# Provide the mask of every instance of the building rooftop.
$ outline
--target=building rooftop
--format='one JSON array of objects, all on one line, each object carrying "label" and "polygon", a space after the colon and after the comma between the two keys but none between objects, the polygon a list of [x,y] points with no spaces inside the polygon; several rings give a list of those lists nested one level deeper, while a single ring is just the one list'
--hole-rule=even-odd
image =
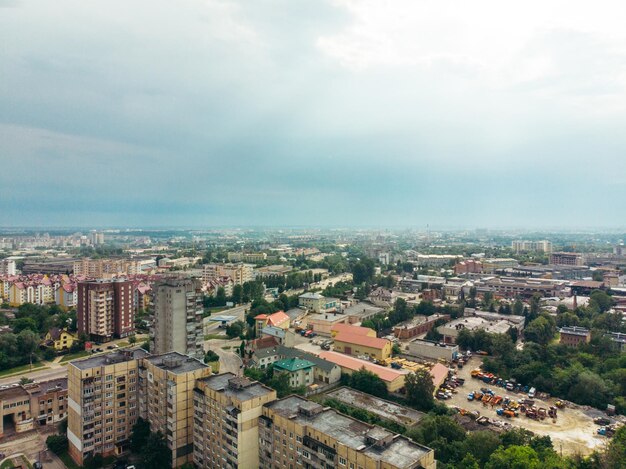
[{"label": "building rooftop", "polygon": [[299,298],[310,299],[315,299],[315,300],[324,298],[324,296],[318,293],[312,293],[308,292],[300,295]]},{"label": "building rooftop", "polygon": [[339,333],[345,333],[362,336],[371,336],[376,334],[374,330],[370,328],[350,325],[351,324],[340,323],[332,326],[331,331]]},{"label": "building rooftop", "polygon": [[[417,444],[408,439],[392,433],[380,427],[370,425],[342,414],[333,409],[327,408],[298,396],[290,396],[265,405],[282,416],[327,435],[347,447],[366,454],[371,458],[398,467],[415,467],[423,457],[432,451],[431,449]],[[376,442],[385,440],[385,444],[377,445]]]},{"label": "building rooftop", "polygon": [[371,337],[347,332],[339,332],[335,337],[335,342],[344,342],[371,348],[382,349],[389,344],[389,340],[375,337]]},{"label": "building rooftop", "polygon": [[345,309],[343,312],[344,315],[355,316],[368,316],[379,313],[385,311],[381,308],[364,302],[360,302]]},{"label": "building rooftop", "polygon": [[200,369],[208,368],[208,366],[199,360],[182,354],[181,353],[172,351],[161,355],[150,356],[145,359],[157,367],[161,369],[173,372],[175,374],[179,374],[191,372]]},{"label": "building rooftop", "polygon": [[30,395],[35,396],[41,395],[56,390],[68,390],[68,378],[60,378],[56,379],[38,383],[33,383],[25,385],[24,384],[24,388]]},{"label": "building rooftop", "polygon": [[283,346],[284,345],[278,345],[278,346],[259,349],[255,352],[256,357],[260,359],[260,358],[277,355],[287,358],[300,358],[309,361],[319,368],[326,372],[330,372],[337,364],[319,357],[315,355],[296,348]]},{"label": "building rooftop", "polygon": [[314,363],[304,359],[296,358],[287,358],[278,361],[274,363],[274,369],[279,369],[284,370],[289,372],[293,372],[314,367]]},{"label": "building rooftop", "polygon": [[585,337],[589,335],[590,334],[590,330],[582,327],[574,326],[569,326],[567,327],[563,327],[558,331],[562,334],[581,336]]},{"label": "building rooftop", "polygon": [[458,349],[458,345],[454,344],[450,344],[442,342],[433,341],[424,339],[414,338],[416,339],[411,340],[411,343],[415,343],[421,345],[435,347],[450,349]]},{"label": "building rooftop", "polygon": [[70,364],[81,370],[121,363],[149,356],[149,353],[139,347],[134,349],[125,349],[113,351],[105,354],[93,356],[88,358],[70,361]]},{"label": "building rooftop", "polygon": [[254,398],[261,397],[274,391],[272,389],[258,382],[250,380],[246,378],[238,378],[234,373],[221,373],[223,374],[214,375],[200,379],[206,386],[215,391],[223,393],[240,401],[245,401]]},{"label": "building rooftop", "polygon": [[332,362],[342,367],[355,371],[357,371],[363,368],[374,373],[384,381],[391,382],[398,378],[402,378],[409,372],[406,370],[397,370],[382,366],[337,352],[331,351],[325,351],[320,353],[319,357]]}]

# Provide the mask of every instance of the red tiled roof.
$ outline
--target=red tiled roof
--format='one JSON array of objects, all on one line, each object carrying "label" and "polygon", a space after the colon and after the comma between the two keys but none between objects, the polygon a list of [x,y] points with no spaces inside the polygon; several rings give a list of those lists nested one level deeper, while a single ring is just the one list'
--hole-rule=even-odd
[{"label": "red tiled roof", "polygon": [[431,376],[436,389],[444,382],[448,375],[448,371],[449,371],[447,367],[440,363],[436,363],[430,370]]},{"label": "red tiled roof", "polygon": [[341,367],[356,371],[360,370],[362,368],[374,373],[384,381],[391,382],[409,373],[405,370],[396,370],[371,363],[365,360],[363,360],[333,351],[325,351],[318,354],[319,357],[334,363]]},{"label": "red tiled roof", "polygon": [[287,314],[282,311],[278,311],[278,312],[271,314],[268,318],[268,324],[274,326],[278,326],[286,321],[290,321],[290,317]]},{"label": "red tiled roof", "polygon": [[340,332],[335,338],[335,342],[342,342],[369,347],[372,348],[381,349],[385,347],[389,342],[388,340],[374,337],[362,336],[363,335],[352,334],[345,332]]}]

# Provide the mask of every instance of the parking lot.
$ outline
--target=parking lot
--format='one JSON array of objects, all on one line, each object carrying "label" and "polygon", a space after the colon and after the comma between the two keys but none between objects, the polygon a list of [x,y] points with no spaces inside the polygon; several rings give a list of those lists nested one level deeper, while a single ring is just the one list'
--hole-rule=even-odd
[{"label": "parking lot", "polygon": [[[597,435],[596,432],[599,427],[593,422],[593,418],[604,415],[600,410],[571,406],[558,410],[558,415],[555,423],[549,418],[542,420],[534,420],[522,415],[508,419],[497,415],[496,408],[476,401],[468,401],[467,394],[483,387],[490,387],[495,394],[517,400],[526,397],[525,394],[508,391],[502,388],[486,385],[481,381],[471,377],[471,371],[479,367],[481,362],[480,358],[473,357],[464,368],[458,371],[458,376],[465,379],[465,384],[457,388],[452,398],[444,401],[450,407],[456,406],[471,411],[477,411],[483,416],[502,421],[527,429],[537,434],[550,436],[556,450],[565,454],[588,454],[607,443],[609,439]],[[535,406],[547,408],[555,405],[556,399],[542,400],[535,397]]]}]

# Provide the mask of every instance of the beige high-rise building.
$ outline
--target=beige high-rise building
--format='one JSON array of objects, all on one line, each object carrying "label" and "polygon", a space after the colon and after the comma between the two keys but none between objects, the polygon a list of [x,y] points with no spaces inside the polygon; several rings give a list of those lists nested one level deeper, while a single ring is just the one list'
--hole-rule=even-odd
[{"label": "beige high-rise building", "polygon": [[155,354],[161,354],[173,351],[201,359],[204,355],[203,342],[204,338],[202,323],[202,315],[203,311],[202,302],[203,295],[200,281],[193,279],[179,279],[173,278],[160,281],[153,285],[153,306],[154,320],[151,330],[151,351]]},{"label": "beige high-rise building", "polygon": [[140,398],[140,404],[146,411],[146,417],[150,424],[151,432],[161,431],[165,437],[172,454],[172,467],[178,467],[186,462],[191,462],[193,451],[194,406],[193,405],[195,381],[211,375],[211,368],[194,358],[188,357],[176,352],[171,352],[163,355],[149,356],[143,359],[140,369],[140,375],[143,383]]},{"label": "beige high-rise building", "polygon": [[231,263],[227,264],[205,264],[203,270],[203,281],[206,283],[221,277],[230,277],[233,281],[235,285],[241,285],[246,282],[254,280],[253,273],[254,266],[249,264],[241,263]]},{"label": "beige high-rise building", "polygon": [[86,359],[73,361],[68,364],[68,425],[69,455],[81,466],[85,459],[96,454],[107,456],[121,454],[127,449],[132,428],[139,416],[138,400],[139,390],[139,360],[148,354],[143,349],[136,349],[111,352],[105,355],[94,356]]},{"label": "beige high-rise building", "polygon": [[230,372],[198,380],[194,394],[194,452],[193,461],[199,468],[259,468],[259,440],[258,425],[263,405],[276,399],[276,391],[257,382],[253,382],[245,378],[240,378]]},{"label": "beige high-rise building", "polygon": [[259,468],[264,469],[328,468],[355,469],[408,469],[419,468],[436,469],[436,462],[433,449],[418,444],[407,438],[380,427],[368,424],[344,415],[332,409],[298,396],[291,396],[263,405],[263,414],[259,420]]}]

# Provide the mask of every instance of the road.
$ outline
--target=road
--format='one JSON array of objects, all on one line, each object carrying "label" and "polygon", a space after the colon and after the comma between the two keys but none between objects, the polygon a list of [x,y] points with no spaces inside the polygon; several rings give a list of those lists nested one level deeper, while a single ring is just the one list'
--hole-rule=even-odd
[{"label": "road", "polygon": [[[319,282],[310,284],[308,289],[325,289],[327,286],[336,284],[337,282],[344,281],[352,281],[352,273],[344,273],[336,276],[330,277]],[[298,295],[304,293],[305,289],[292,289],[284,292],[287,296]]]}]

